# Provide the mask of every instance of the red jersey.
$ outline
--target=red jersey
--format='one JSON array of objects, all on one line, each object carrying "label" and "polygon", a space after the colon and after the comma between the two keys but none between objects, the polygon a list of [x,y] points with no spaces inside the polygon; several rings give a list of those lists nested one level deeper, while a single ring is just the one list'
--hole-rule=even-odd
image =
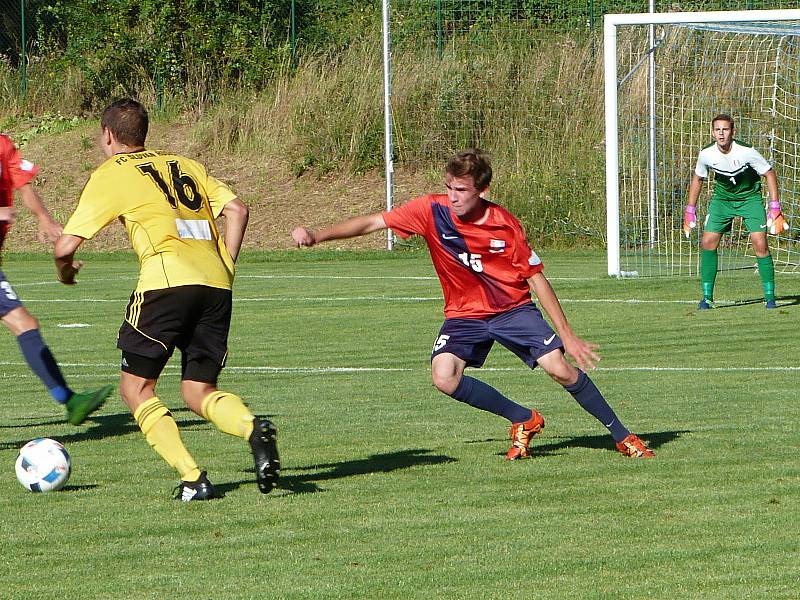
[{"label": "red jersey", "polygon": [[[0,206],[5,207],[13,205],[13,191],[30,182],[39,170],[38,166],[22,158],[13,142],[6,136],[0,133]],[[10,226],[8,222],[0,221],[0,248]]]},{"label": "red jersey", "polygon": [[530,287],[526,280],[544,268],[541,260],[530,248],[521,224],[507,209],[486,200],[488,214],[481,225],[462,221],[452,212],[446,194],[418,197],[401,206],[383,214],[385,224],[403,238],[416,234],[425,238],[444,294],[446,318],[484,318],[504,312],[531,301]]}]

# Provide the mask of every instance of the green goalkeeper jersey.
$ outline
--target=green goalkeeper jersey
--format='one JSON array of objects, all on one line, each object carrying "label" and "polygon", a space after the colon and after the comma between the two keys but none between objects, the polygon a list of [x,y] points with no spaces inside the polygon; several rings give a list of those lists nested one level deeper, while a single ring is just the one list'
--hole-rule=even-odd
[{"label": "green goalkeeper jersey", "polygon": [[730,150],[726,153],[721,152],[715,141],[703,148],[700,152],[695,169],[695,174],[703,178],[707,178],[709,170],[714,172],[715,178],[713,197],[723,200],[742,200],[755,196],[761,197],[761,176],[765,175],[771,168],[769,162],[756,150],[751,146],[733,139]]}]

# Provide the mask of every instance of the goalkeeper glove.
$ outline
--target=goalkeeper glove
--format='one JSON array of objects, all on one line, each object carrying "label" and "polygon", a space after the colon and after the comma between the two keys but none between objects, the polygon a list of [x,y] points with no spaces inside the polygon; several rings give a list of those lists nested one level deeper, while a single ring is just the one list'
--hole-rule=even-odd
[{"label": "goalkeeper glove", "polygon": [[769,209],[767,215],[767,226],[769,229],[769,233],[775,235],[782,233],[789,229],[789,225],[786,221],[781,212],[780,201],[770,201],[768,204]]},{"label": "goalkeeper glove", "polygon": [[683,230],[687,238],[691,237],[690,236],[691,230],[696,227],[696,217],[695,212],[696,210],[694,205],[687,205],[685,209],[683,224]]}]

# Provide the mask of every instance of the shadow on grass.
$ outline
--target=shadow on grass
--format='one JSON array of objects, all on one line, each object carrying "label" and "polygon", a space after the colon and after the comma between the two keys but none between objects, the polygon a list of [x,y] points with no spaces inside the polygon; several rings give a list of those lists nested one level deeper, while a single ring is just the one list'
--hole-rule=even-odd
[{"label": "shadow on grass", "polygon": [[[739,300],[738,300],[728,304],[717,304],[713,310],[734,309],[749,305],[759,304],[763,305],[764,301],[763,297]],[[778,310],[800,304],[800,296],[796,295],[792,295],[790,296],[780,296],[776,297],[776,302],[778,305]],[[767,312],[775,312],[772,309]],[[697,311],[700,312],[707,312],[705,311]]]},{"label": "shadow on grass", "polygon": [[[377,473],[387,473],[417,466],[444,464],[453,462],[457,459],[445,455],[431,454],[432,450],[426,449],[410,449],[401,451],[371,455],[366,458],[334,463],[323,463],[294,468],[291,472],[306,472],[301,474],[283,475],[279,478],[278,489],[296,494],[323,492],[318,483],[347,477]],[[222,495],[243,485],[255,485],[253,480],[219,484],[214,486]]]},{"label": "shadow on grass", "polygon": [[[560,436],[556,442],[537,444],[537,438],[534,438],[531,444],[531,457],[554,456],[564,454],[564,450],[572,448],[584,448],[617,452],[613,438],[607,434],[601,435],[577,436],[572,437]],[[642,433],[637,434],[643,439],[650,449],[655,451],[665,445],[674,441],[684,434],[691,433],[691,430],[675,430],[669,431]],[[492,438],[494,439],[476,440],[467,443],[505,442],[509,440]],[[505,456],[505,451],[497,454]]]},{"label": "shadow on grass", "polygon": [[[19,440],[0,442],[0,450],[15,449],[19,448],[35,437],[52,437],[67,447],[70,443],[102,439],[107,437],[127,435],[132,433],[141,434],[140,429],[130,413],[126,412],[109,415],[93,415],[83,424],[74,428],[71,433],[54,435],[47,432],[47,427],[65,426],[65,421],[61,419],[8,425],[0,425],[0,429],[19,429],[24,428],[36,430],[32,437]],[[170,409],[181,431],[202,427],[214,428],[211,424],[203,419],[197,417],[187,408]],[[180,418],[181,413],[188,413],[192,418]]]}]

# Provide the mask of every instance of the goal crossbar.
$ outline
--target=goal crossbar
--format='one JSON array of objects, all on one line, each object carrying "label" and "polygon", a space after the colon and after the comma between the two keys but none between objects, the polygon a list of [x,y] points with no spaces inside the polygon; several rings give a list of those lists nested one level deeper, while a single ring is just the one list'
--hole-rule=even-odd
[{"label": "goal crossbar", "polygon": [[[719,23],[736,23],[800,21],[800,9],[777,10],[719,11],[662,13],[608,14],[604,16],[604,84],[607,224],[608,272],[610,276],[623,276],[620,265],[619,158],[618,90],[617,71],[617,27],[627,25],[681,25]],[[797,32],[800,36],[800,27]]]}]

